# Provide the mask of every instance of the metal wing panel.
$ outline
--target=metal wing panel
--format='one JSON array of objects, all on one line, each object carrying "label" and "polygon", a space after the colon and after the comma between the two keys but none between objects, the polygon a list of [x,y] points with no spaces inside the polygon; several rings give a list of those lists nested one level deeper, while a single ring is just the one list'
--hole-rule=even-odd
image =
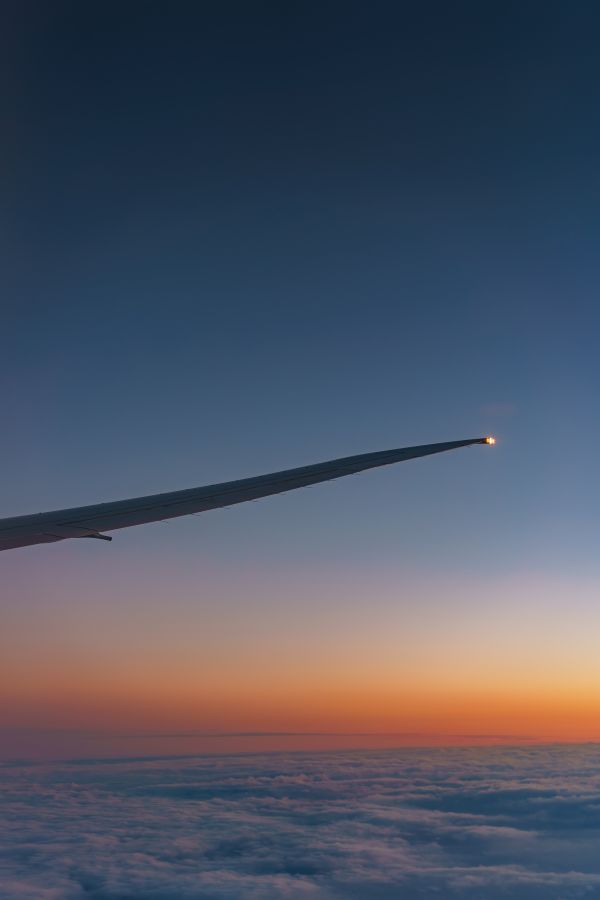
[{"label": "metal wing panel", "polygon": [[431,455],[469,445],[488,442],[486,438],[465,440],[412,447],[357,455],[241,480],[179,491],[33,515],[0,520],[0,550],[76,537],[95,537],[104,532],[205,511],[260,498],[406,460]]}]

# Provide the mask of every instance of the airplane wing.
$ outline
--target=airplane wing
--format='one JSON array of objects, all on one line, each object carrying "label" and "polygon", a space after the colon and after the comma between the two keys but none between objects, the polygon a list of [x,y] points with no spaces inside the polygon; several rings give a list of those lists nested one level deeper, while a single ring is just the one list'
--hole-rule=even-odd
[{"label": "airplane wing", "polygon": [[18,517],[0,519],[0,550],[83,537],[112,540],[105,532],[123,528],[202,512],[304,487],[369,469],[476,444],[494,443],[494,439],[488,437],[441,443],[362,454],[235,481],[130,499]]}]

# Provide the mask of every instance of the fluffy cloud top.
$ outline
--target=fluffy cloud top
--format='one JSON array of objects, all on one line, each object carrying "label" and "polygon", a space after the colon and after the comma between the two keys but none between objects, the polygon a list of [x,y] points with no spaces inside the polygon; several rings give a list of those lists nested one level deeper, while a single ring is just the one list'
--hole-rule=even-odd
[{"label": "fluffy cloud top", "polygon": [[470,900],[567,900],[600,898],[600,747],[440,749],[212,757],[0,767],[0,897],[18,900],[242,900],[357,900],[415,900],[423,898],[466,898]]}]

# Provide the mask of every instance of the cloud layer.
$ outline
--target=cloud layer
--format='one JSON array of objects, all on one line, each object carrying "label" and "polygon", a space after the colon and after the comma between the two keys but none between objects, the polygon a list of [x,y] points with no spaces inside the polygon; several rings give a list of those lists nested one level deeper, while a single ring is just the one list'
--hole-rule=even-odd
[{"label": "cloud layer", "polygon": [[472,748],[283,754],[35,765],[0,766],[0,897],[22,900],[189,900],[293,900],[463,898],[470,900],[570,900],[600,897],[600,747]]}]

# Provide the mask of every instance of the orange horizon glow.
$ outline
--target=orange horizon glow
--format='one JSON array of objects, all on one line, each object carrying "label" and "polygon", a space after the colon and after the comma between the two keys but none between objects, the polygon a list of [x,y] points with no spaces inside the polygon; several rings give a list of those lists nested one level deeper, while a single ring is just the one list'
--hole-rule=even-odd
[{"label": "orange horizon glow", "polygon": [[[343,746],[401,746],[509,742],[583,742],[600,740],[600,662],[595,641],[600,623],[595,579],[563,584],[536,572],[488,584],[488,578],[429,576],[377,571],[360,574],[326,571],[318,573],[318,593],[310,577],[300,571],[285,579],[260,572],[254,594],[250,577],[224,573],[206,573],[200,601],[175,600],[165,604],[162,584],[144,584],[143,596],[117,598],[110,608],[99,595],[86,604],[72,600],[37,607],[33,617],[24,605],[22,617],[9,623],[12,639],[0,638],[0,729],[85,731],[96,734],[95,747],[119,731],[133,752],[152,751],[157,740],[162,751],[186,753],[193,748],[246,750]],[[224,736],[221,745],[206,733]]]},{"label": "orange horizon glow", "polygon": [[48,684],[43,689],[19,691],[18,697],[0,692],[0,709],[4,726],[50,728],[165,732],[186,731],[227,733],[252,732],[366,736],[408,738],[412,743],[412,734],[438,743],[445,737],[455,743],[458,736],[468,742],[470,737],[503,740],[516,737],[529,741],[559,740],[576,741],[600,740],[600,701],[597,690],[585,686],[527,685],[520,690],[485,687],[434,686],[393,689],[385,685],[331,687],[282,683],[269,689],[254,684],[222,686],[218,689],[189,684],[110,686],[91,682],[66,687]]}]

